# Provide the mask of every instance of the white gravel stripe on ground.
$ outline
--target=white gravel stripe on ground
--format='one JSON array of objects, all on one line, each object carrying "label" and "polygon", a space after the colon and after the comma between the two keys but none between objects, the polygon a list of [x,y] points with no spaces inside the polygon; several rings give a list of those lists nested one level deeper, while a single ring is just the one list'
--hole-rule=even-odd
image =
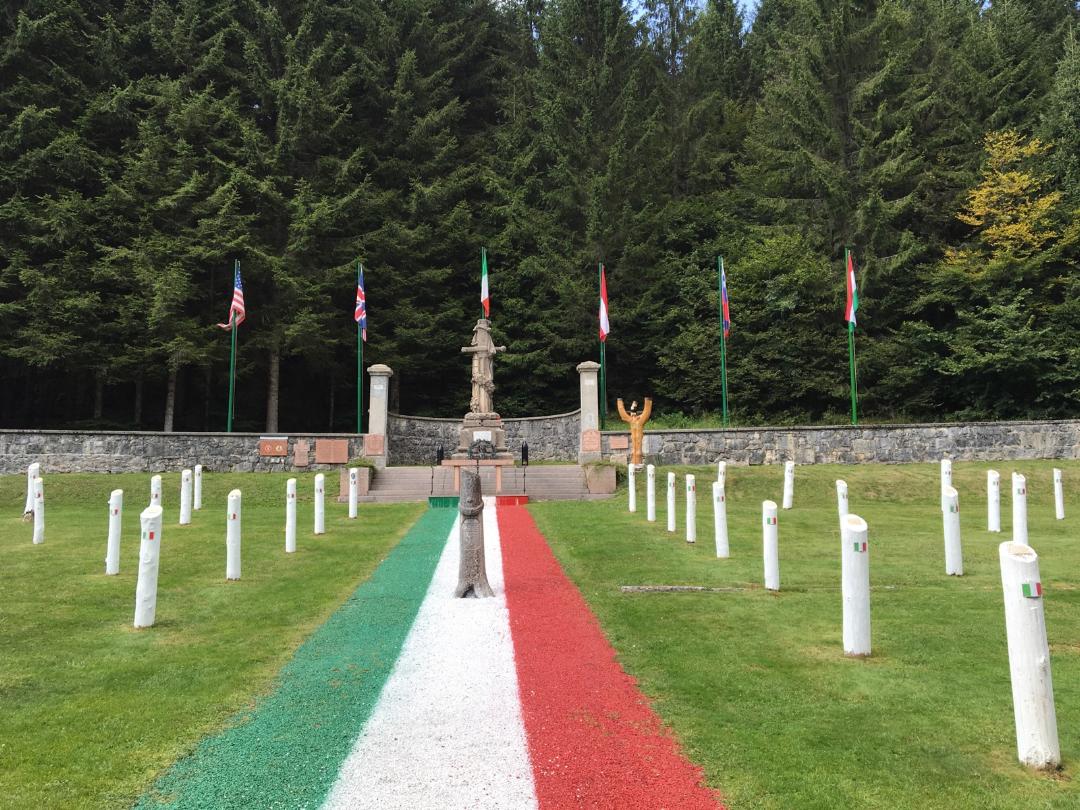
[{"label": "white gravel stripe on ground", "polygon": [[486,599],[454,599],[459,560],[457,524],[453,527],[429,589],[399,659],[368,722],[344,763],[323,807],[328,809],[385,808],[537,808],[537,802],[518,694],[518,686],[504,588],[501,556],[494,498],[485,498],[484,522],[487,575],[496,597]]}]

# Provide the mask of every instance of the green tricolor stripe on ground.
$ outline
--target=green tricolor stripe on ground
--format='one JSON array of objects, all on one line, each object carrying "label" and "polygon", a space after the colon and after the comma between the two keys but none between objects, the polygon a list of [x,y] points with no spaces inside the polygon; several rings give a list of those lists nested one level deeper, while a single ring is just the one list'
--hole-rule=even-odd
[{"label": "green tricolor stripe on ground", "polygon": [[201,742],[193,754],[177,763],[138,804],[141,809],[169,805],[186,808],[271,807],[318,807],[336,778],[340,766],[375,705],[413,623],[457,513],[449,508],[427,511],[364,584],[299,649],[281,674],[277,688],[251,711],[238,716],[230,728]]}]

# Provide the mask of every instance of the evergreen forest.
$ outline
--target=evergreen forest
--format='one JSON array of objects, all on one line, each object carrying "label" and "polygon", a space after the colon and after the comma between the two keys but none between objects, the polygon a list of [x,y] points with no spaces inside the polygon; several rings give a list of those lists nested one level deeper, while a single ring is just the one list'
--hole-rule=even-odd
[{"label": "evergreen forest", "polygon": [[730,0],[9,0],[0,14],[0,426],[224,430],[231,335],[218,327],[230,308],[234,259],[241,262],[248,316],[237,332],[236,430],[352,431],[356,420],[357,329],[353,319],[357,260],[364,263],[369,320],[363,363],[392,366],[392,411],[458,417],[469,405],[468,358],[461,353],[479,313],[481,247],[488,255],[494,337],[509,349],[497,362],[495,404],[504,417],[556,413],[578,407],[577,363],[598,358],[598,262],[606,266],[611,331],[606,350],[609,402],[653,396],[656,412],[696,417],[721,410],[717,256],[724,257],[731,308],[726,370],[735,424],[838,422],[850,418],[844,253],[852,249],[859,291],[857,350],[860,418],[867,421],[1077,417],[1080,413],[1080,17],[1076,0],[766,0],[748,10]]}]

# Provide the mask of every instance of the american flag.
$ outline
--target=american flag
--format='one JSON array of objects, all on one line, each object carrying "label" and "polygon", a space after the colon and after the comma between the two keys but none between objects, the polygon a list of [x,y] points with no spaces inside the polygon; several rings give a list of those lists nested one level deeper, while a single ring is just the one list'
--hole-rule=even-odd
[{"label": "american flag", "polygon": [[238,325],[245,320],[246,314],[240,270],[240,262],[236,259],[235,266],[235,270],[233,294],[231,303],[226,323],[219,323],[218,326],[229,331],[232,328],[233,324]]},{"label": "american flag", "polygon": [[361,330],[363,340],[365,343],[367,339],[366,328],[367,324],[366,301],[366,297],[364,285],[362,265],[359,265],[354,314],[354,319]]}]

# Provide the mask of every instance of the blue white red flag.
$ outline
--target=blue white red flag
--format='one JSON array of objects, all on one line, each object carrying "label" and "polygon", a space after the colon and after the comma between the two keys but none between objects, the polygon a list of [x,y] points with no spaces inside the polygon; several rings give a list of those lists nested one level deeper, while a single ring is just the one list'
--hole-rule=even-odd
[{"label": "blue white red flag", "polygon": [[354,313],[354,319],[361,330],[363,342],[366,342],[367,338],[366,329],[367,325],[366,296],[364,284],[362,264],[358,268],[358,275]]},{"label": "blue white red flag", "polygon": [[726,279],[726,272],[721,258],[721,286],[722,308],[722,325],[723,333],[725,338],[730,336],[731,322],[729,307],[729,300]]}]

